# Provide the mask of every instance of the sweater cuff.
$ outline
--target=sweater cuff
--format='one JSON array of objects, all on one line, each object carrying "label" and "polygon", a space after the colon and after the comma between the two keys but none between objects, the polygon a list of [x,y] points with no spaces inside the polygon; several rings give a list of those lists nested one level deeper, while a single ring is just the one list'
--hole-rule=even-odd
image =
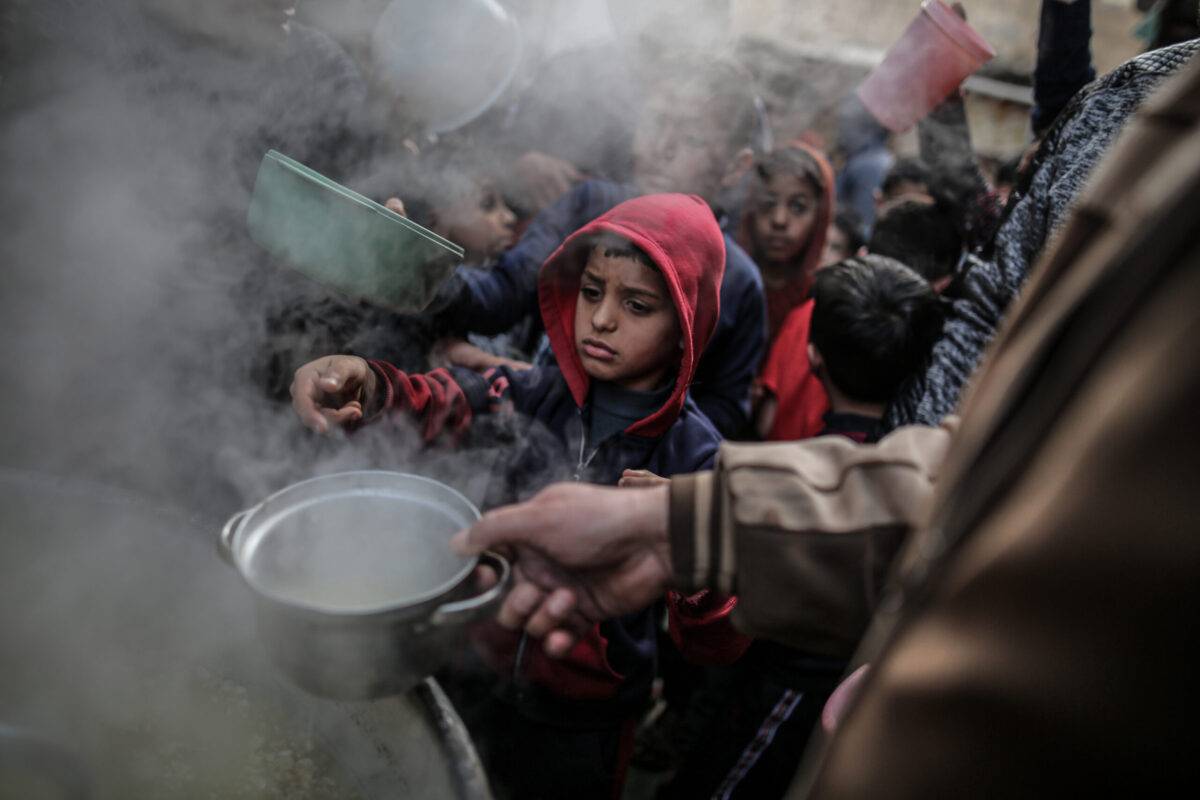
[{"label": "sweater cuff", "polygon": [[394,405],[394,390],[388,375],[382,365],[388,363],[378,360],[367,360],[368,365],[374,375],[376,384],[374,396],[366,398],[363,404],[363,415],[362,424],[367,424],[377,421],[382,415]]},{"label": "sweater cuff", "polygon": [[675,587],[686,593],[693,593],[706,588],[712,588],[728,595],[735,594],[736,559],[732,546],[730,527],[722,521],[723,513],[714,472],[710,471],[674,477],[671,482],[668,526]]}]

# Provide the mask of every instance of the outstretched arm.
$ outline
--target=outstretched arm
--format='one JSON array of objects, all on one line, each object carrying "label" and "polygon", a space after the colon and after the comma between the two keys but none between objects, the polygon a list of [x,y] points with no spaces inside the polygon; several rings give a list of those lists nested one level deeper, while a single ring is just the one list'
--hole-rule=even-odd
[{"label": "outstretched arm", "polygon": [[377,381],[366,360],[353,356],[332,355],[316,359],[303,365],[295,372],[290,389],[294,411],[305,426],[318,433],[327,433],[333,425],[341,426],[360,421],[365,417],[369,403],[376,396]]},{"label": "outstretched arm", "polygon": [[457,377],[444,368],[422,374],[410,375],[383,361],[367,361],[359,357],[335,355],[320,358],[302,366],[296,371],[291,388],[294,410],[304,425],[319,433],[327,433],[332,426],[351,427],[392,410],[406,413],[421,421],[425,441],[431,441],[446,429],[459,435],[468,428],[475,413],[490,411],[502,399],[509,385],[508,374],[503,370],[494,370],[487,378],[461,369]]},{"label": "outstretched arm", "polygon": [[1076,93],[1096,78],[1091,52],[1091,0],[1077,0],[1068,3],[1062,0],[1043,0],[1038,35],[1038,52],[1033,78],[1034,106],[1031,113],[1031,121],[1034,132],[1039,135],[1045,132]]},{"label": "outstretched arm", "polygon": [[552,655],[565,655],[580,634],[597,622],[641,610],[661,598],[669,583],[671,569],[667,530],[668,487],[633,490],[565,482],[548,487],[527,502],[490,511],[477,524],[457,535],[452,543],[458,551],[469,554],[496,547],[509,547],[515,556],[517,582],[499,610],[499,623],[513,629],[525,628],[532,635],[545,638],[545,650]]},{"label": "outstretched arm", "polygon": [[501,607],[500,623],[545,639],[547,653],[561,656],[594,622],[645,608],[670,588],[693,592],[709,587],[740,598],[733,620],[745,631],[828,655],[848,656],[866,626],[892,555],[923,509],[950,437],[947,430],[915,427],[898,431],[875,445],[858,445],[836,436],[786,444],[722,446],[719,470],[678,477],[667,487],[632,490],[573,484],[553,485],[525,503],[498,509],[455,537],[454,546],[466,554],[496,547],[510,547],[516,560],[517,584]]}]

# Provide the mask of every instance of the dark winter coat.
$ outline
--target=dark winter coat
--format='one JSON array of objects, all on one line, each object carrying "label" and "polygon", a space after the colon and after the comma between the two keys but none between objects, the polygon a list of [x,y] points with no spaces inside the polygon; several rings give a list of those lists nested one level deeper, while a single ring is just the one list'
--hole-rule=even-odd
[{"label": "dark winter coat", "polygon": [[[504,254],[493,268],[486,270],[459,270],[440,295],[437,308],[431,315],[432,327],[443,332],[495,334],[506,331],[523,318],[537,311],[537,279],[539,267],[568,235],[623,202],[638,195],[636,188],[602,181],[587,181],[579,185],[534,218],[516,246]],[[728,235],[724,240],[725,274],[720,286],[720,315],[710,341],[700,355],[691,391],[699,407],[725,436],[741,432],[749,417],[749,390],[766,347],[766,313],[761,276],[751,259]]]},{"label": "dark winter coat", "polygon": [[[409,375],[384,362],[371,362],[384,391],[380,416],[398,412],[419,417],[427,440],[447,431],[464,433],[478,415],[511,412],[529,424],[503,462],[500,487],[490,492],[489,503],[508,502],[530,494],[554,480],[572,479],[615,485],[625,468],[646,469],[664,477],[711,468],[721,436],[687,395],[701,353],[717,327],[726,243],[710,208],[698,197],[674,194],[645,196],[624,202],[580,229],[559,246],[540,269],[537,286],[541,315],[558,365],[522,371],[500,367],[481,375],[465,370],[437,370],[424,375]],[[683,346],[672,392],[657,411],[602,442],[587,442],[590,380],[574,344],[575,307],[588,242],[603,232],[630,240],[652,258],[666,283],[678,317]],[[599,624],[562,660],[548,659],[537,645],[519,649],[517,634],[496,631],[491,642],[494,657],[505,672],[514,672],[531,686],[522,694],[532,715],[558,721],[625,713],[646,698],[652,678],[656,637],[653,614],[641,613]],[[672,607],[675,614],[693,614],[684,626],[703,637],[705,625],[725,626],[732,602],[698,601],[687,606]]]}]

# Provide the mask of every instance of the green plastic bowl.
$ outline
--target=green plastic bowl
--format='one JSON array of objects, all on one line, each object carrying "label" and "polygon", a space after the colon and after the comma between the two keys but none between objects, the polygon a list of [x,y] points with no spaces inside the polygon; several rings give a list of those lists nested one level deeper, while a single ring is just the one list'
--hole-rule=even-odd
[{"label": "green plastic bowl", "polygon": [[331,180],[276,151],[270,149],[260,164],[248,213],[248,229],[253,240],[290,267],[336,292],[401,312],[418,312],[430,304],[439,286],[463,259],[464,249],[371,200]]}]

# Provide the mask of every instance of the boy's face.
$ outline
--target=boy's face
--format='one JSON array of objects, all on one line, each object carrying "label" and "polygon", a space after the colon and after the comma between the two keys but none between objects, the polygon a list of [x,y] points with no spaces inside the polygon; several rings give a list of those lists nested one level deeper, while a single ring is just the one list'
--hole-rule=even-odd
[{"label": "boy's face", "polygon": [[676,311],[663,278],[657,271],[632,258],[606,256],[602,247],[595,247],[591,252],[585,266],[577,299],[575,322],[575,345],[586,373],[593,379],[608,381],[629,389],[647,391],[660,387],[666,377],[678,366],[680,355],[680,334]]},{"label": "boy's face", "polygon": [[477,193],[463,198],[445,208],[437,209],[436,216],[438,220],[437,232],[464,248],[466,263],[482,263],[510,248],[514,244],[516,217],[496,191],[490,186],[482,185]]},{"label": "boy's face", "polygon": [[756,261],[774,264],[791,263],[802,254],[813,231],[817,215],[818,201],[816,190],[811,181],[800,176],[784,174],[772,176],[764,181],[759,181],[752,199],[754,213],[753,226]]},{"label": "boy's face", "polygon": [[835,222],[831,222],[828,228],[823,252],[818,268],[825,268],[846,259],[852,255],[849,251],[849,240],[845,233]]},{"label": "boy's face", "polygon": [[648,193],[682,192],[695,194],[710,200],[716,197],[732,158],[728,134],[718,121],[709,119],[703,111],[704,103],[695,98],[664,96],[648,99],[640,116],[633,139],[634,181],[641,191]]}]

